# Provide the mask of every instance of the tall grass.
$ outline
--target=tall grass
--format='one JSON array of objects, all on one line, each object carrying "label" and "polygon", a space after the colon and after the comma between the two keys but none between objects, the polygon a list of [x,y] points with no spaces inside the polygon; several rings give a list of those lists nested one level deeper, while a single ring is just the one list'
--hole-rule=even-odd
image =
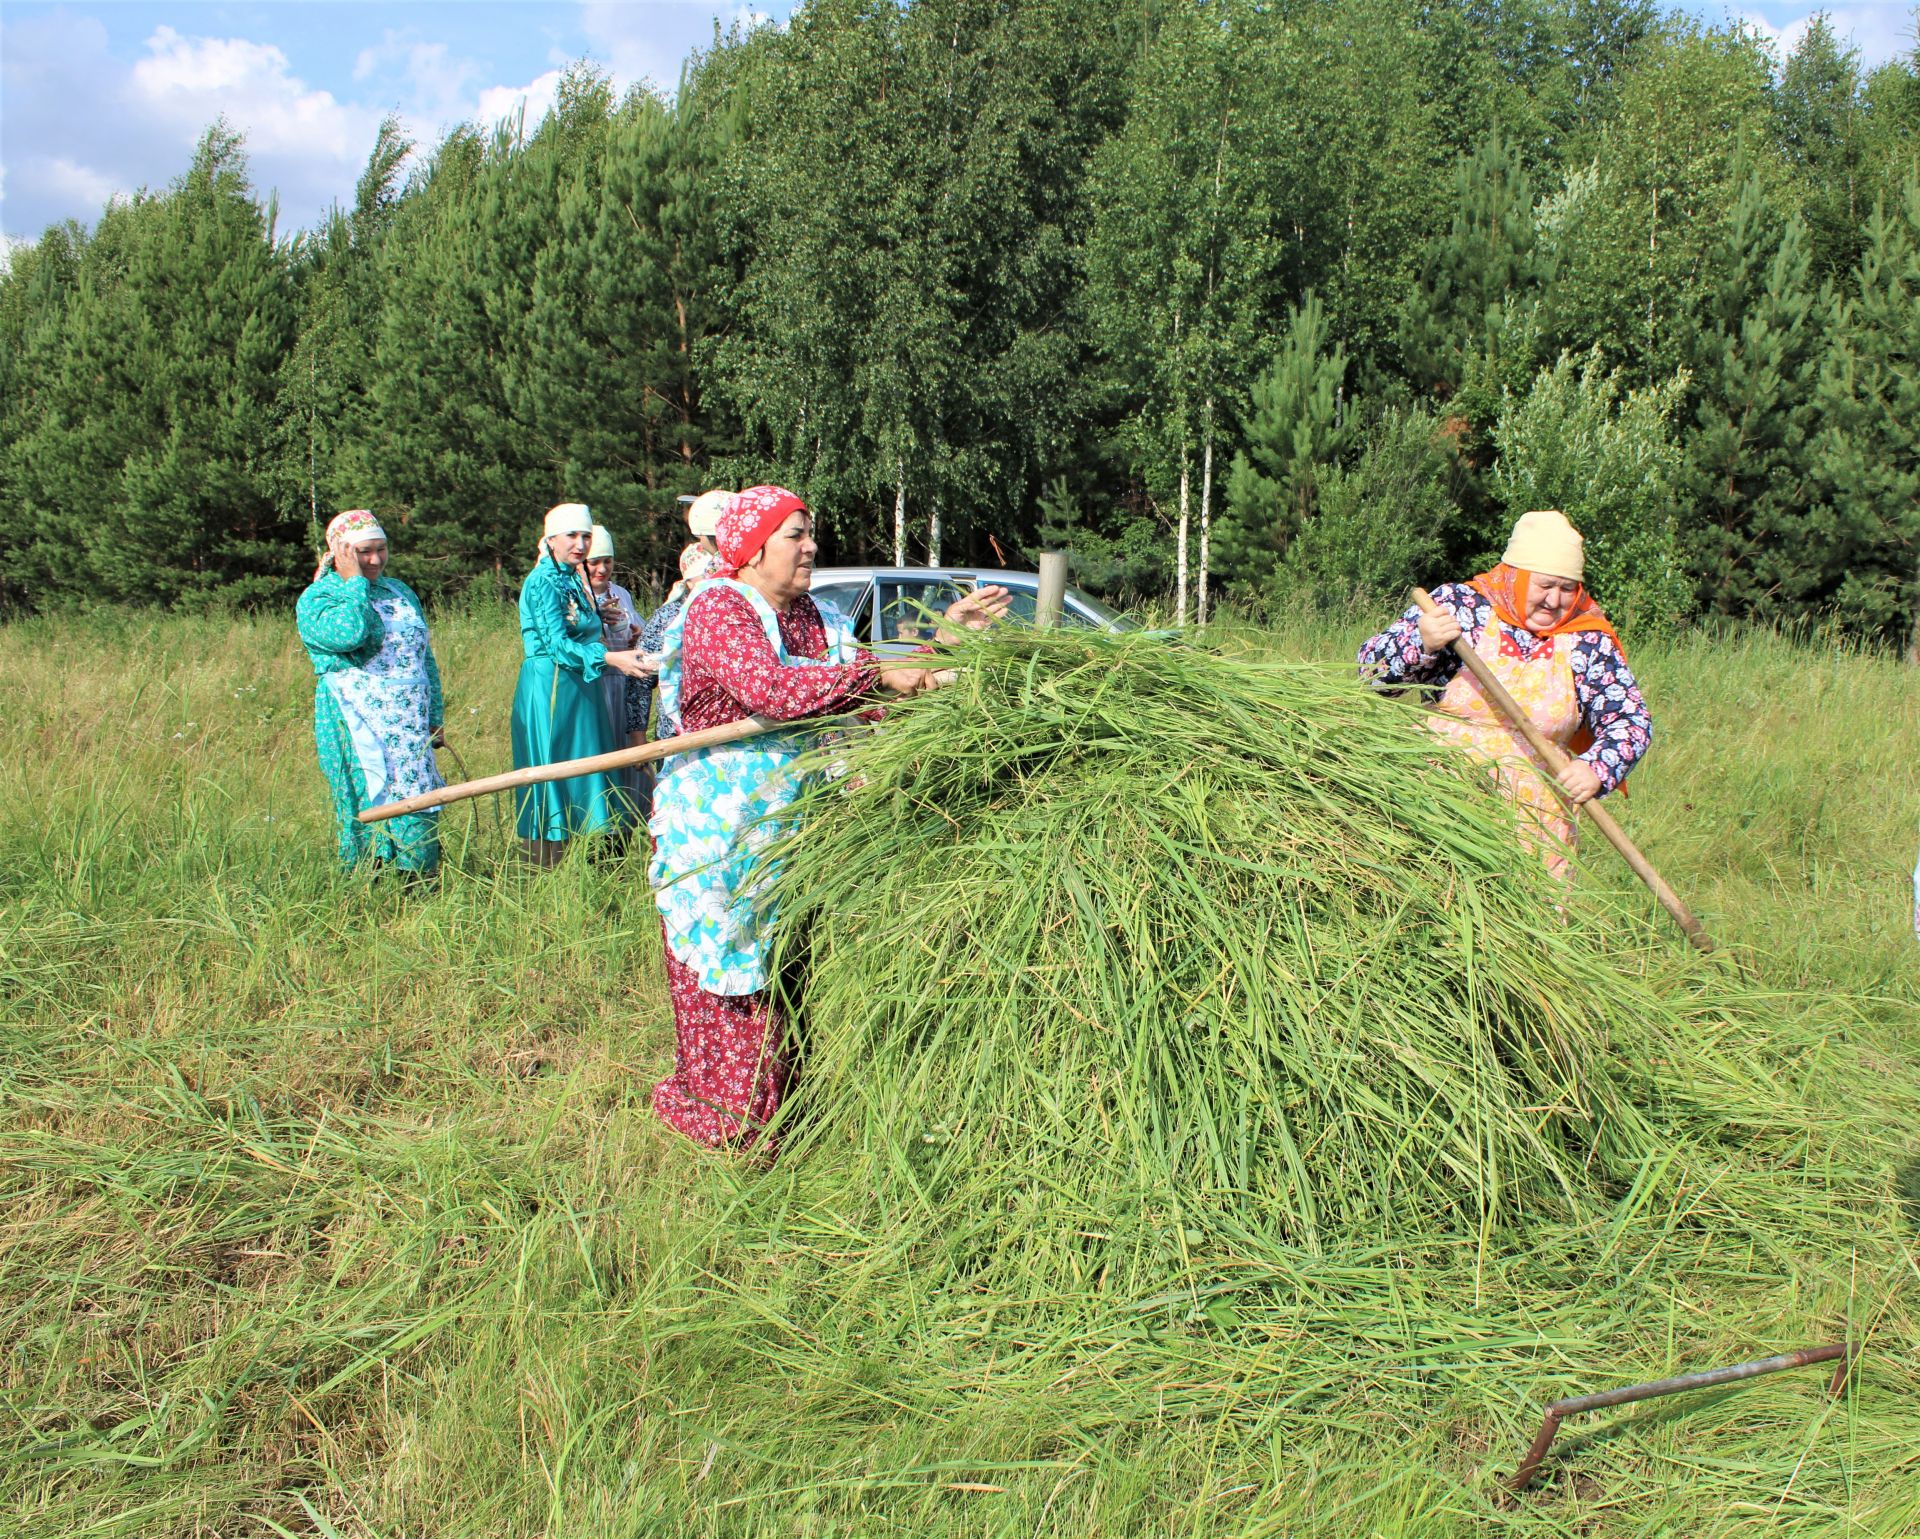
[{"label": "tall grass", "polygon": [[[1636,650],[1662,734],[1622,816],[1743,964],[1737,1037],[1700,1018],[1707,1052],[1628,1068],[1667,1102],[1742,1105],[1721,1142],[1623,1164],[1571,1205],[1538,1201],[1502,1216],[1500,1241],[1430,1225],[1419,1247],[1251,1222],[1228,1244],[1229,1205],[1174,1225],[1146,1218],[1126,1241],[1069,1232],[1109,1191],[1058,1191],[1012,1147],[977,1175],[942,1142],[813,1138],[767,1170],[689,1149],[650,1118],[645,1092],[671,1059],[655,924],[638,862],[523,874],[486,808],[449,813],[447,882],[425,897],[338,874],[307,729],[309,678],[285,625],[138,620],[110,635],[30,623],[0,632],[0,1172],[8,1205],[0,1245],[0,1528],[10,1533],[419,1535],[1897,1533],[1920,1530],[1920,1437],[1911,1295],[1916,1221],[1891,1195],[1920,1128],[1915,959],[1903,890],[1920,813],[1912,678],[1890,662],[1746,636]],[[1491,1500],[1545,1398],[1845,1333],[1870,1343],[1856,1386],[1836,1404],[1806,1375],[1576,1423],[1544,1489],[1511,1513]],[[437,623],[453,738],[476,775],[502,767],[516,640],[506,615]],[[942,1161],[956,1183],[991,1177],[1002,1207],[951,1233],[927,1225],[952,1190],[913,1199],[913,1178]],[[1238,636],[1249,652],[1338,654],[1345,635]],[[1596,900],[1649,909],[1599,856],[1587,878]],[[1629,971],[1692,966],[1646,929]],[[797,1112],[837,1088],[811,1060]],[[1026,1248],[991,1253],[1012,1218]]]}]

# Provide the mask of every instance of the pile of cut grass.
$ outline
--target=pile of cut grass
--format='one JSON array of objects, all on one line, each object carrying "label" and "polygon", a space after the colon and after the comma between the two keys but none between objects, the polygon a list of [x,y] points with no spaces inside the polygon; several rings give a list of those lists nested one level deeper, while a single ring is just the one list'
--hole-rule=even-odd
[{"label": "pile of cut grass", "polygon": [[[1568,1391],[1557,1370],[1584,1364],[1589,1387],[1624,1359],[1703,1367],[1717,1310],[1760,1320],[1751,1355],[1844,1336],[1871,1338],[1906,1307],[1898,1202],[1855,1158],[1870,1134],[1856,1108],[1817,1089],[1838,1067],[1832,1026],[1753,988],[1734,958],[1697,959],[1640,904],[1566,899],[1515,842],[1511,812],[1467,761],[1439,751],[1414,711],[1376,697],[1337,669],[1212,657],[1143,641],[1011,633],[974,647],[961,684],[908,705],[847,753],[847,778],[811,794],[777,878],[805,1064],[779,1164],[758,1195],[769,1226],[822,1262],[821,1285],[921,1316],[888,1329],[942,1342],[929,1356],[965,1381],[965,1322],[991,1322],[1002,1377],[1108,1374],[1218,1419],[1216,1437],[1311,1441],[1334,1427],[1414,1440],[1437,1415],[1513,1448],[1525,1444],[1528,1404]],[[1860,1477],[1858,1448],[1810,1446],[1799,1483],[1833,1494]],[[1452,1468],[1486,1499],[1493,1470]]]}]

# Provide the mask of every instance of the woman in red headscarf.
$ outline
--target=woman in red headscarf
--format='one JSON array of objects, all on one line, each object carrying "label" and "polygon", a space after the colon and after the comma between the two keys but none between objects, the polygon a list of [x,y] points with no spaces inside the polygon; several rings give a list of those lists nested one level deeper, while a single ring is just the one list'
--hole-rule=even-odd
[{"label": "woman in red headscarf", "polygon": [[[675,1071],[653,1090],[653,1108],[670,1126],[701,1143],[716,1146],[753,1141],[779,1108],[787,1077],[780,1022],[768,990],[772,909],[757,856],[774,834],[777,816],[802,789],[793,767],[813,741],[808,733],[767,735],[671,757],[662,763],[650,826],[656,844],[650,874],[661,914],[676,1033]],[[737,494],[717,522],[720,572],[695,589],[661,641],[661,713],[688,734],[757,715],[792,722],[841,713],[886,694],[903,695],[934,686],[935,674],[925,668],[887,666],[829,627],[808,592],[817,548],[805,502],[785,488],[759,485]],[[977,629],[1006,611],[1009,594],[986,587],[948,608],[948,621]]]},{"label": "woman in red headscarf", "polygon": [[[1500,564],[1466,583],[1440,585],[1431,594],[1442,613],[1430,617],[1414,607],[1359,649],[1360,670],[1383,686],[1421,686],[1437,697],[1440,713],[1429,719],[1435,731],[1489,762],[1520,813],[1523,838],[1557,877],[1566,878],[1577,831],[1566,804],[1579,804],[1617,789],[1651,744],[1652,722],[1616,631],[1584,587],[1584,543],[1558,509],[1525,513],[1516,524]],[[1541,732],[1573,756],[1555,777],[1483,692],[1451,647],[1462,636],[1485,661]]]}]

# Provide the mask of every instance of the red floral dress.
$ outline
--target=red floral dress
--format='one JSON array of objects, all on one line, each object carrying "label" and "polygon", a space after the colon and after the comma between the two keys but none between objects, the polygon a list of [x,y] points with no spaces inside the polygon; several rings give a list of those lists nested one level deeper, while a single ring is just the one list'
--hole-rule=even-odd
[{"label": "red floral dress", "polygon": [[[702,990],[697,974],[663,945],[675,1017],[675,1071],[652,1091],[653,1108],[669,1126],[702,1144],[717,1146],[749,1141],[777,1112],[790,1075],[782,1050],[784,1026],[767,992],[725,996]],[[682,630],[681,732],[695,732],[759,715],[784,720],[839,713],[877,688],[878,666],[868,653],[846,666],[795,666],[781,663],[746,598],[718,587],[694,595]],[[803,595],[777,618],[783,645],[791,656],[827,657],[827,633],[812,598]]]}]

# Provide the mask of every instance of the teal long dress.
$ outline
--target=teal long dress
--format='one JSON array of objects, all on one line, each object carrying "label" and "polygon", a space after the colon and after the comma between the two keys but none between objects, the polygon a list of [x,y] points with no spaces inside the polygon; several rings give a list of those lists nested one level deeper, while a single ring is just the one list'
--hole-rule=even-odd
[{"label": "teal long dress", "polygon": [[[524,654],[512,711],[513,766],[523,768],[609,752],[618,747],[599,684],[607,651],[601,640],[602,624],[588,591],[575,571],[544,552],[521,588],[519,611]],[[596,774],[522,788],[516,798],[516,831],[521,839],[553,842],[579,835],[619,830],[634,821],[631,802],[612,776]]]},{"label": "teal long dress", "polygon": [[329,568],[299,598],[296,614],[299,634],[315,671],[314,728],[316,748],[337,823],[340,860],[349,867],[369,856],[409,871],[432,872],[441,861],[437,810],[366,825],[356,821],[359,811],[443,786],[433,755],[430,735],[443,725],[443,693],[420,602],[408,586],[394,578],[344,578]]}]

